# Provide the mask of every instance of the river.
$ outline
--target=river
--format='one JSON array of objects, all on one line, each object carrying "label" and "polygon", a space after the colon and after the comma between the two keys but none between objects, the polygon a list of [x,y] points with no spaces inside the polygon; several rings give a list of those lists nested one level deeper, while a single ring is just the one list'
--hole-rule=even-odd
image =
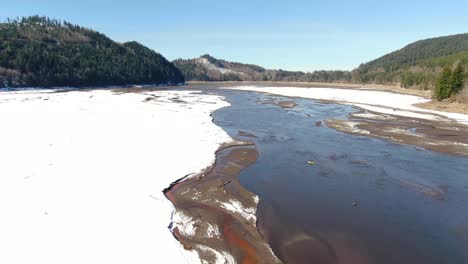
[{"label": "river", "polygon": [[[285,263],[390,263],[468,263],[468,158],[437,153],[417,147],[393,143],[380,139],[343,133],[327,127],[323,121],[330,118],[345,118],[349,114],[361,110],[356,107],[307,99],[295,99],[244,91],[210,89],[204,92],[223,95],[232,104],[213,113],[214,122],[235,139],[254,142],[259,153],[259,159],[240,173],[240,182],[246,188],[259,196],[260,202],[257,213],[259,230],[271,246],[275,254]],[[293,100],[294,104],[282,107],[281,103]]]}]

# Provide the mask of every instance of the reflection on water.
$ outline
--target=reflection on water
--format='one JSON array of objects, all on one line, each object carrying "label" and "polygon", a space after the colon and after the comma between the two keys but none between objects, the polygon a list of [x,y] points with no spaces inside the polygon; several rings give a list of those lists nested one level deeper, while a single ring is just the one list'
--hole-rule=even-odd
[{"label": "reflection on water", "polygon": [[258,214],[258,225],[276,254],[287,263],[468,263],[468,257],[464,252],[468,250],[468,159],[439,154],[409,146],[403,146],[380,140],[341,133],[322,125],[321,121],[330,118],[342,118],[357,110],[353,107],[296,98],[297,107],[284,109],[272,103],[292,99],[249,92],[225,91],[212,91],[225,96],[233,106],[219,110],[213,114],[215,123],[223,127],[232,137],[256,142],[261,158],[241,174],[241,183],[261,198]]}]

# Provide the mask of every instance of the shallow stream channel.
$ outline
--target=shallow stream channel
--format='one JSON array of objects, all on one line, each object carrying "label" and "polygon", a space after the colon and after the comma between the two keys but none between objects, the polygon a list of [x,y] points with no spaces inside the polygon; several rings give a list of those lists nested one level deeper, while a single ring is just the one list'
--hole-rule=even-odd
[{"label": "shallow stream channel", "polygon": [[377,263],[381,264],[410,263],[468,263],[468,158],[434,152],[420,147],[395,143],[381,139],[344,133],[326,126],[326,119],[345,119],[349,114],[362,111],[357,107],[307,99],[297,99],[252,92],[217,89],[208,89],[203,92],[223,95],[231,105],[213,113],[213,122],[224,129],[234,139],[253,142],[259,154],[257,161],[242,170],[239,176],[240,183],[251,192],[258,195],[260,200],[257,213],[257,226],[260,233],[269,244],[277,257],[285,263]]}]

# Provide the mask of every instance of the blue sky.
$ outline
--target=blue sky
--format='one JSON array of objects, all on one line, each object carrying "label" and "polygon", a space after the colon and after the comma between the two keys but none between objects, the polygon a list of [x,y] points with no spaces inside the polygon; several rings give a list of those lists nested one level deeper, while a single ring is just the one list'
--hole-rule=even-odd
[{"label": "blue sky", "polygon": [[232,1],[220,0],[155,0],[151,1],[87,0],[74,1],[56,0],[0,0],[0,19],[38,14],[65,20],[101,31],[115,40],[120,42],[136,40],[161,53],[169,59],[197,57],[207,53],[219,58],[261,65],[269,68],[310,71],[321,69],[353,69],[361,63],[371,60],[419,39],[468,32],[468,0],[404,0],[383,1],[361,0],[330,0],[326,1],[302,0],[277,1],[241,0]]}]

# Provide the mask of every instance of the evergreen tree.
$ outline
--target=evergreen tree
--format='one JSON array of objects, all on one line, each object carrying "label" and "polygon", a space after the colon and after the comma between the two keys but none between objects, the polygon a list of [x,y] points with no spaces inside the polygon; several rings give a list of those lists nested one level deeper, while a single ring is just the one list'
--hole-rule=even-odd
[{"label": "evergreen tree", "polygon": [[136,42],[131,42],[120,44],[113,41],[101,33],[63,22],[45,17],[34,16],[15,20],[9,23],[0,23],[0,87],[5,86],[11,87],[32,86],[50,87],[55,86],[91,86],[106,85],[183,83],[184,79],[181,72],[161,55],[150,49]]},{"label": "evergreen tree", "polygon": [[438,80],[437,81],[436,87],[434,93],[434,98],[440,101],[441,100],[445,99],[450,97],[452,93],[452,71],[450,67],[446,67],[443,71]]},{"label": "evergreen tree", "polygon": [[463,89],[465,80],[465,76],[464,69],[463,65],[460,62],[455,69],[452,74],[451,81],[453,94],[455,94],[459,92]]}]

